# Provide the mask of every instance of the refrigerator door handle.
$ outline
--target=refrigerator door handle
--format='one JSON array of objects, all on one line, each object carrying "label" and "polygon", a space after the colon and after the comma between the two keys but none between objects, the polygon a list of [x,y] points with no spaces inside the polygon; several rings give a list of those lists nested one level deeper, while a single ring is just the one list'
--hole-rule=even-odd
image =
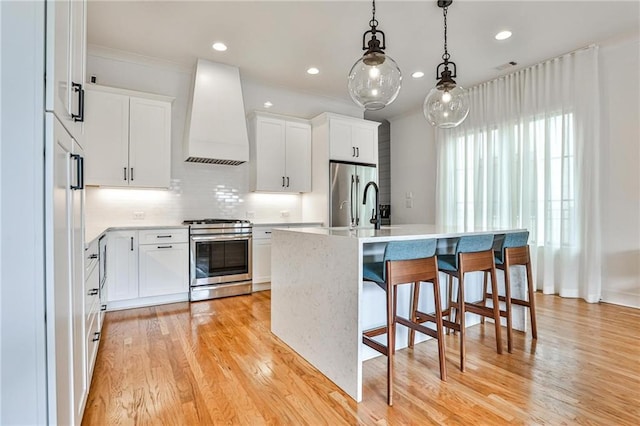
[{"label": "refrigerator door handle", "polygon": [[354,205],[355,207],[354,198],[354,190],[355,190],[354,186],[355,180],[354,175],[351,175],[350,199],[350,224],[353,226],[355,222],[354,219]]},{"label": "refrigerator door handle", "polygon": [[355,176],[356,183],[355,188],[356,186],[356,203],[355,214],[356,212],[355,222],[356,226],[359,226],[360,219],[359,214],[359,198],[360,194],[359,183],[360,182],[359,175]]}]

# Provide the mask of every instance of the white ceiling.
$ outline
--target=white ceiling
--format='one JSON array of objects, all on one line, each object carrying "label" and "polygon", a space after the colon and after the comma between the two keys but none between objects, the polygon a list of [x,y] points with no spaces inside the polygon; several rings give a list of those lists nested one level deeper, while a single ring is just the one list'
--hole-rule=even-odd
[{"label": "white ceiling", "polygon": [[[131,2],[90,0],[88,8],[88,43],[167,60],[193,67],[198,57],[238,66],[242,75],[266,84],[350,101],[346,86],[346,77],[353,63],[361,56],[362,33],[367,30],[371,14],[371,1],[175,1],[171,2],[141,1]],[[458,68],[458,83],[466,87],[488,80],[500,75],[585,46],[640,31],[640,1],[501,1],[455,0],[448,13],[449,51]],[[435,83],[435,67],[441,60],[443,39],[442,12],[434,0],[415,1],[379,0],[376,4],[379,27],[387,36],[387,54],[396,60],[403,73],[403,86],[398,97],[392,105],[366,116],[375,119],[390,118],[420,107],[426,94]],[[493,36],[502,29],[510,29],[514,35],[506,41],[496,41]],[[230,47],[225,53],[211,50],[213,41],[223,41]],[[508,71],[498,71],[495,67],[513,60],[519,65]],[[313,77],[305,73],[309,66],[317,66],[321,73]],[[426,76],[415,81],[410,74],[417,70],[423,70]]]}]

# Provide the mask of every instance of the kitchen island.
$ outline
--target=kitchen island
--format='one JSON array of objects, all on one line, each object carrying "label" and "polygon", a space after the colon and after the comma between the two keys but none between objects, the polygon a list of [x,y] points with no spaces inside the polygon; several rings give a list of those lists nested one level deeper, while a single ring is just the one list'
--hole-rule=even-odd
[{"label": "kitchen island", "polygon": [[[525,231],[521,229],[495,229],[470,232],[461,232],[439,228],[434,225],[395,225],[376,230],[372,228],[310,228],[274,229],[272,237],[271,328],[273,333],[358,402],[362,401],[362,361],[375,356],[362,342],[362,330],[385,323],[385,293],[376,285],[362,280],[362,260],[381,260],[385,244],[390,241],[438,238],[438,252],[450,250],[452,241],[461,236],[475,234],[497,234]],[[401,286],[398,298],[398,314],[406,316],[409,306],[409,286]],[[513,325],[515,329],[524,329],[524,315],[522,309],[513,309]],[[397,327],[396,349],[407,347],[407,334],[404,327]],[[514,298],[523,295],[521,274],[513,274]],[[421,308],[430,311],[429,305],[421,304]],[[479,287],[476,294],[479,298],[483,291]],[[446,282],[441,274],[441,283]],[[474,292],[467,292],[471,298]],[[498,274],[500,283],[502,274]]]}]

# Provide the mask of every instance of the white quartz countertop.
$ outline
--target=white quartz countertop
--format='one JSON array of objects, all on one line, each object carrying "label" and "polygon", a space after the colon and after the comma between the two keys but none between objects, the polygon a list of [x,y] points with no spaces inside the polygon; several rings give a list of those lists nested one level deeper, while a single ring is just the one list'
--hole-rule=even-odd
[{"label": "white quartz countertop", "polygon": [[136,226],[117,226],[105,228],[91,227],[87,227],[85,230],[85,240],[88,245],[93,241],[101,236],[105,233],[111,231],[143,230],[150,229],[188,229],[188,225],[176,224],[178,225],[158,225]]},{"label": "white quartz countertop", "polygon": [[295,227],[302,226],[321,226],[323,222],[254,222],[253,225],[255,227],[276,227],[297,226]]},{"label": "white quartz countertop", "polygon": [[295,232],[326,236],[350,238],[358,239],[362,242],[378,242],[435,238],[454,238],[467,235],[478,234],[498,234],[527,231],[523,229],[489,228],[471,231],[464,231],[427,224],[413,224],[411,225],[400,225],[382,226],[380,230],[376,230],[373,228],[359,228],[351,229],[347,227],[307,227],[283,229],[282,232]]}]

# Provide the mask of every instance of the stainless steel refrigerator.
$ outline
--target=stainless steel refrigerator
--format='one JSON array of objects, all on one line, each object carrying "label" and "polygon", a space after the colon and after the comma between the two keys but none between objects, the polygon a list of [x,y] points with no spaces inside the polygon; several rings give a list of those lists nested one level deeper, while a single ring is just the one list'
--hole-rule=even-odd
[{"label": "stainless steel refrigerator", "polygon": [[369,188],[369,193],[367,197],[367,204],[363,206],[364,189],[367,182],[374,181],[377,185],[377,170],[375,166],[353,164],[331,161],[330,166],[330,226],[335,227],[345,226],[360,227],[374,227],[370,222],[375,205],[375,196],[373,188]]}]

